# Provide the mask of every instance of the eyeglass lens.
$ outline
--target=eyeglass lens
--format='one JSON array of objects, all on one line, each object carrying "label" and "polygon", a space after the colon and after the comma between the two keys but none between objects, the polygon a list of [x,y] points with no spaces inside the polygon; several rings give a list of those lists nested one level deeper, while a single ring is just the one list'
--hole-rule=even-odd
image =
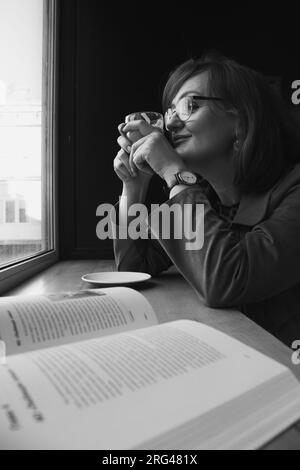
[{"label": "eyeglass lens", "polygon": [[173,116],[176,113],[180,120],[184,121],[188,120],[191,115],[193,108],[193,98],[191,97],[184,97],[178,102],[176,106],[169,108],[168,109],[165,116],[166,117],[165,122],[167,127],[168,122]]}]

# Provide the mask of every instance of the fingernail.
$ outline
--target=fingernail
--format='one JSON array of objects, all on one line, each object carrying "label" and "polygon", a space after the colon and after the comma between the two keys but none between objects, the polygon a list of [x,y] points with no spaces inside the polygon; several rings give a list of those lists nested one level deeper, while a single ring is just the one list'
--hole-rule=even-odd
[{"label": "fingernail", "polygon": [[131,151],[131,147],[129,144],[127,147],[127,152],[130,153]]}]

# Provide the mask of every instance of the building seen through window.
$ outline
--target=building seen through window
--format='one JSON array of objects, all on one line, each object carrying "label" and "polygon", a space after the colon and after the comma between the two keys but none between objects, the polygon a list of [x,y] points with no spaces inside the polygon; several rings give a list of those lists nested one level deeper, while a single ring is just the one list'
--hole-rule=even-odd
[{"label": "building seen through window", "polygon": [[43,93],[43,9],[46,3],[41,0],[0,0],[0,266],[13,262],[23,257],[36,254],[45,248],[43,237],[43,183],[42,179],[43,151],[42,97]]}]

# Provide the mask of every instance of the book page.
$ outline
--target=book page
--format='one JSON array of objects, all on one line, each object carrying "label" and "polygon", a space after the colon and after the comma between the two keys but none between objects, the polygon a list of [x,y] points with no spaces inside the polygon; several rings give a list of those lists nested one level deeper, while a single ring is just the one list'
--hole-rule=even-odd
[{"label": "book page", "polygon": [[115,287],[102,289],[88,289],[75,292],[69,292],[57,293],[40,296],[17,296],[0,298],[0,339],[5,342],[7,355],[15,354],[28,351],[101,336],[152,325],[157,323],[157,318],[151,306],[145,297],[135,290],[125,287]]},{"label": "book page", "polygon": [[[229,408],[224,419],[224,411],[219,412],[221,405],[233,403],[254,390],[255,406],[265,417],[260,401],[263,396],[268,406],[272,401],[273,383],[281,379],[280,398],[284,402],[285,394],[296,390],[298,399],[296,408],[300,414],[300,400],[299,385],[287,368],[237,341],[211,328],[189,320],[181,320],[151,327],[58,347],[10,357],[7,366],[0,367],[0,431],[1,437],[0,448],[23,449],[67,449],[200,448],[210,436],[217,437],[224,420],[227,432],[234,417],[234,408]],[[179,431],[188,423],[193,423],[196,418],[200,421],[188,433]],[[289,395],[285,406],[295,405],[295,396]],[[194,442],[195,428],[201,431],[199,442]],[[214,427],[204,419],[214,413]],[[182,439],[190,438],[182,448]],[[298,419],[293,408],[292,419]],[[289,381],[281,380],[288,373]],[[267,395],[263,393],[265,384],[271,384],[266,387]],[[165,439],[174,433],[174,440]]]}]

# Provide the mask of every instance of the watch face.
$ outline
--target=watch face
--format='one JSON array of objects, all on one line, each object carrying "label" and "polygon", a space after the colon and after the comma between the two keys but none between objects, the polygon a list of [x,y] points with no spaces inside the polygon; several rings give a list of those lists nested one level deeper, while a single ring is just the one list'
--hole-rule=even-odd
[{"label": "watch face", "polygon": [[192,185],[196,183],[197,182],[197,178],[196,175],[188,171],[184,171],[180,172],[180,178],[185,184]]}]

